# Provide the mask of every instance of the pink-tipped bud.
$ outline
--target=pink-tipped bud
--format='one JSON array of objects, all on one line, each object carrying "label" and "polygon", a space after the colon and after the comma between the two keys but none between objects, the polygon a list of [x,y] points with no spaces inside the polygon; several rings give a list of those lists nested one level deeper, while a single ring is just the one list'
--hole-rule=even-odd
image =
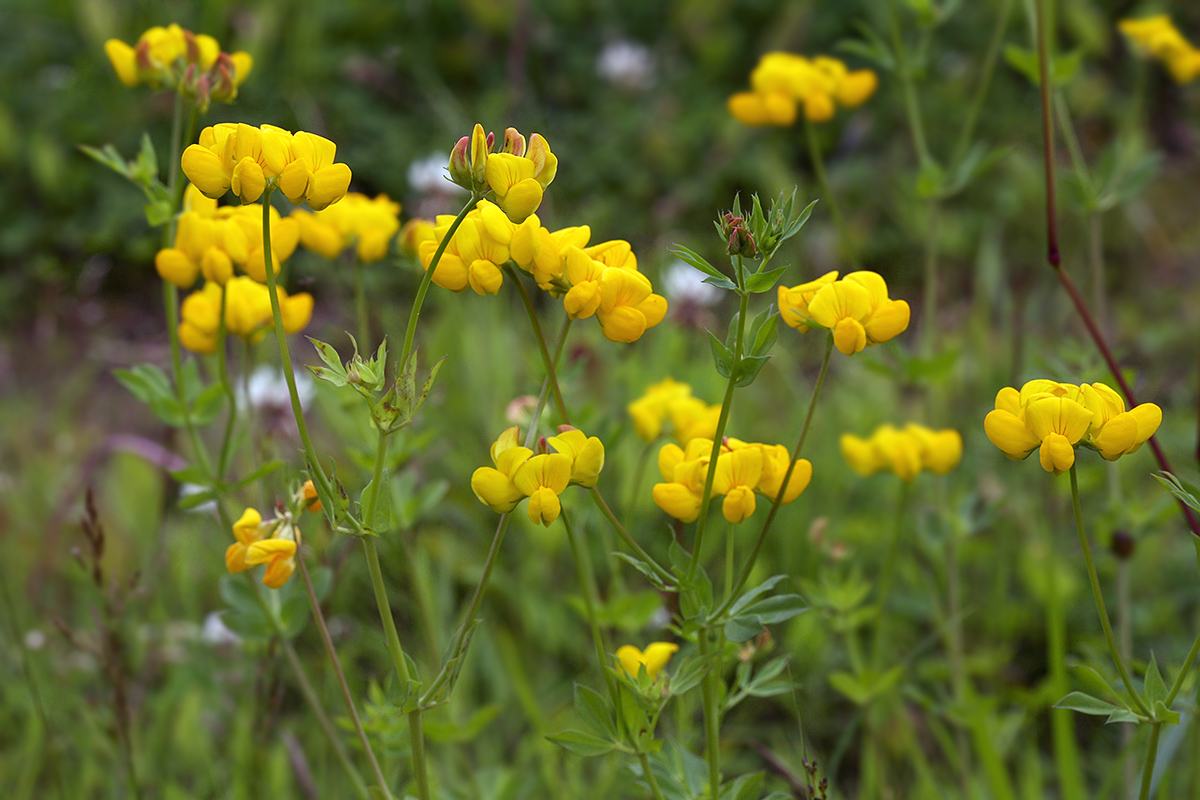
[{"label": "pink-tipped bud", "polygon": [[448,169],[451,181],[469,190],[472,185],[472,178],[469,157],[470,138],[464,135],[452,149]]},{"label": "pink-tipped bud", "polygon": [[547,439],[545,436],[540,436],[537,442],[536,453],[541,454],[545,454],[549,452],[549,447]]},{"label": "pink-tipped bud", "polygon": [[235,67],[228,53],[221,52],[218,57],[210,74],[216,76],[211,91],[212,99],[221,102],[232,102],[237,97],[237,85],[234,79]]},{"label": "pink-tipped bud", "polygon": [[502,152],[511,154],[520,157],[524,155],[526,147],[526,141],[524,136],[515,128],[510,127],[505,129],[505,138]]},{"label": "pink-tipped bud", "polygon": [[201,52],[200,47],[193,32],[187,29],[182,30],[186,46],[186,53],[185,60],[190,64],[195,64],[201,61]]},{"label": "pink-tipped bud", "polygon": [[150,43],[145,40],[139,40],[135,48],[136,62],[139,70],[149,71],[156,68],[151,59],[150,52]]}]

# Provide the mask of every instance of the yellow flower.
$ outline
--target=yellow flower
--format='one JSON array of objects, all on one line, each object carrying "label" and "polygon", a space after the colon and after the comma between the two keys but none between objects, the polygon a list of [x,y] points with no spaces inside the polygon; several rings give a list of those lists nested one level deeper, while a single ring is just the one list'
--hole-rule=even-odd
[{"label": "yellow flower", "polygon": [[938,474],[946,474],[957,466],[961,459],[962,449],[961,435],[953,430],[936,431],[910,422],[902,430],[886,424],[881,426],[867,439],[843,433],[840,442],[844,458],[854,471],[865,477],[883,470],[890,470],[903,480],[910,482],[923,470],[927,469]]},{"label": "yellow flower", "polygon": [[636,434],[645,441],[652,441],[660,435],[663,423],[668,414],[668,410],[675,401],[691,397],[691,386],[668,377],[661,382],[648,386],[642,396],[628,405],[627,410],[633,420]]},{"label": "yellow flower", "polygon": [[1157,15],[1139,19],[1125,19],[1118,22],[1118,27],[1134,44],[1136,49],[1146,56],[1160,61],[1165,65],[1175,81],[1181,84],[1190,82],[1200,75],[1200,52],[1182,34],[1167,15]]},{"label": "yellow flower", "polygon": [[270,588],[280,588],[294,572],[299,532],[284,519],[275,519],[264,522],[256,509],[246,508],[241,517],[231,526],[237,541],[226,549],[226,567],[230,573],[239,573],[261,564],[268,565],[262,582]]},{"label": "yellow flower", "polygon": [[1079,444],[1095,449],[1106,459],[1114,460],[1125,454],[1134,452],[1154,433],[1161,421],[1161,408],[1149,402],[1126,412],[1122,398],[1109,387],[1098,383],[1080,386],[1036,379],[1025,384],[1020,391],[1007,386],[998,392],[994,409],[985,417],[984,426],[988,438],[1010,459],[1021,460],[1039,448],[1039,459],[1044,469],[1059,474],[1073,466],[1075,458],[1074,449]]},{"label": "yellow flower", "polygon": [[413,218],[403,225],[398,235],[398,245],[400,252],[409,257],[415,259],[419,257],[420,247],[424,241],[433,241],[435,249],[439,240],[436,233],[436,228],[433,222],[419,218]]},{"label": "yellow flower", "polygon": [[238,88],[248,76],[253,63],[251,56],[245,52],[224,53],[213,37],[194,33],[174,23],[166,27],[156,26],[145,31],[134,47],[114,38],[105,42],[104,49],[119,79],[124,85],[132,87],[144,83],[154,88],[172,88],[195,98],[201,110],[207,109],[210,100],[232,102],[236,97]]},{"label": "yellow flower", "polygon": [[600,472],[603,468],[605,459],[605,450],[602,442],[596,436],[589,437],[583,432],[570,426],[560,426],[559,436],[551,437],[546,441],[557,452],[567,456],[571,462],[570,482],[589,488],[596,484]]},{"label": "yellow flower", "polygon": [[876,74],[869,70],[849,71],[841,60],[820,55],[810,60],[790,53],[771,52],[762,57],[750,76],[751,91],[734,94],[726,101],[729,113],[744,124],[787,126],[793,124],[801,107],[807,120],[818,123],[832,119],[838,105],[848,108],[863,104],[873,93],[877,84]]},{"label": "yellow flower", "polygon": [[623,669],[632,677],[636,678],[644,666],[647,676],[652,680],[656,678],[679,648],[677,644],[665,642],[655,642],[647,646],[644,652],[636,646],[630,645],[624,645],[617,650],[616,656]]},{"label": "yellow flower", "polygon": [[561,505],[559,496],[568,485],[571,478],[571,458],[560,453],[534,455],[519,466],[513,477],[513,484],[529,499],[527,510],[530,520],[547,526],[561,515]]},{"label": "yellow flower", "polygon": [[830,271],[816,280],[789,288],[782,285],[778,287],[777,296],[781,319],[789,326],[797,329],[802,333],[807,333],[810,329],[811,321],[808,310],[809,304],[820,289],[836,280],[839,273],[835,271]]},{"label": "yellow flower", "polygon": [[476,470],[472,477],[471,486],[478,499],[497,513],[508,513],[526,496],[513,482],[513,477],[522,464],[533,455],[532,451],[517,444],[518,430],[515,426],[506,430],[491,447],[491,455],[495,467],[482,467]]},{"label": "yellow flower", "polygon": [[309,479],[302,485],[300,493],[300,500],[303,506],[308,510],[315,513],[319,512],[323,510],[323,505],[318,496],[317,491],[312,480]]},{"label": "yellow flower", "polygon": [[[273,323],[269,292],[267,287],[245,276],[232,277],[224,286],[214,282],[207,282],[202,289],[191,294],[181,304],[181,320],[178,331],[182,345],[194,352],[211,353],[216,352],[221,315],[222,292],[225,291],[225,326],[227,332],[251,341],[257,341]],[[284,332],[291,334],[302,330],[309,322],[313,308],[313,298],[308,292],[290,295],[281,287],[277,287]]]},{"label": "yellow flower", "polygon": [[341,199],[346,193],[352,174],[345,164],[335,162],[336,145],[327,139],[307,132],[291,133],[275,126],[265,125],[257,128],[243,124],[222,123],[203,129],[197,144],[190,145],[181,156],[181,165],[188,178],[208,197],[218,198],[231,188],[246,203],[256,202],[268,185],[277,186],[294,205],[306,201],[313,211],[319,211]]},{"label": "yellow flower", "polygon": [[310,213],[301,209],[294,210],[290,216],[299,223],[300,242],[329,259],[335,258],[351,244],[356,244],[356,251],[359,261],[364,264],[380,260],[386,256],[392,239],[400,229],[399,216],[401,205],[392,201],[384,193],[372,199],[360,193],[347,193],[341,201],[320,211]]},{"label": "yellow flower", "polygon": [[762,473],[763,460],[761,451],[749,448],[740,448],[727,453],[722,453],[718,459],[713,486],[714,494],[724,495],[722,510],[727,520],[732,523],[738,523],[752,515],[756,507],[755,490]]},{"label": "yellow flower", "polygon": [[833,334],[835,346],[846,355],[853,355],[867,346],[886,342],[907,328],[910,315],[909,305],[904,301],[889,299],[886,283],[876,272],[859,271],[827,284],[819,289],[808,304],[808,317],[819,326],[829,329]]}]

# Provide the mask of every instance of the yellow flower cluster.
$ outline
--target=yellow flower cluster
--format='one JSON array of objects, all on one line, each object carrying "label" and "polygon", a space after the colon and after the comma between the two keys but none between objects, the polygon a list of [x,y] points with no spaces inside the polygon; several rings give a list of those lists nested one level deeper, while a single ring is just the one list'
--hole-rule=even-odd
[{"label": "yellow flower cluster", "polygon": [[[178,329],[181,344],[193,352],[214,353],[219,343],[222,297],[224,293],[224,318],[226,331],[249,341],[257,341],[273,323],[273,318],[268,287],[245,276],[236,276],[227,280],[223,285],[215,281],[207,282],[201,290],[194,292],[184,299],[180,310],[181,318]],[[309,293],[299,293],[289,296],[281,286],[277,288],[284,331],[295,334],[307,325],[311,317],[314,301]]]},{"label": "yellow flower cluster", "polygon": [[903,480],[910,482],[925,468],[939,475],[947,474],[959,465],[962,455],[962,437],[957,431],[950,429],[936,431],[910,422],[902,429],[886,424],[879,427],[867,440],[851,434],[842,434],[840,441],[843,456],[854,471],[865,477],[883,470],[890,470]]},{"label": "yellow flower cluster", "polygon": [[[459,226],[438,263],[431,280],[438,285],[459,293],[469,287],[478,294],[497,294],[504,281],[501,266],[509,261],[533,276],[539,287],[562,299],[572,320],[596,316],[605,337],[614,342],[632,342],[665,317],[667,302],[662,296],[654,293],[651,281],[638,271],[636,257],[627,241],[615,240],[587,246],[591,234],[589,226],[578,226],[550,232],[533,213],[517,225],[494,203],[482,199]],[[427,271],[439,246],[455,218],[443,214],[437,218],[432,237],[419,229],[418,258]]]},{"label": "yellow flower cluster", "polygon": [[202,130],[197,144],[190,145],[183,153],[181,163],[184,172],[203,194],[216,200],[231,189],[245,203],[255,203],[270,184],[278,187],[294,205],[305,201],[316,212],[338,201],[346,194],[351,178],[351,171],[346,164],[335,162],[336,145],[328,139],[304,131],[293,133],[268,124],[257,128],[243,123],[221,123]]},{"label": "yellow flower cluster", "polygon": [[782,320],[788,325],[805,333],[814,326],[831,330],[836,347],[846,355],[852,355],[869,346],[885,342],[907,329],[910,318],[910,309],[906,301],[889,299],[886,281],[876,273],[868,271],[853,272],[838,281],[838,272],[832,271],[811,282],[790,288],[783,286],[778,287],[778,303]]},{"label": "yellow flower cluster", "polygon": [[518,430],[515,426],[504,431],[490,449],[494,467],[481,467],[474,472],[471,481],[472,490],[480,501],[498,513],[509,513],[522,499],[529,498],[527,510],[530,520],[547,526],[561,514],[560,494],[571,484],[593,487],[604,464],[605,454],[603,445],[597,437],[589,437],[578,429],[565,425],[559,428],[559,435],[545,440],[550,450],[537,454],[518,443]]},{"label": "yellow flower cluster", "polygon": [[1002,388],[996,396],[996,408],[985,417],[984,427],[989,440],[1012,460],[1022,460],[1038,448],[1040,462],[1045,470],[1060,474],[1074,466],[1074,447],[1081,445],[1097,451],[1104,458],[1111,461],[1135,451],[1154,434],[1163,419],[1161,409],[1153,403],[1144,403],[1128,411],[1120,394],[1103,383],[1077,385],[1040,379],[1027,382],[1019,391],[1011,387]]},{"label": "yellow flower cluster", "polygon": [[[234,265],[256,281],[266,282],[262,224],[262,207],[258,204],[218,207],[217,202],[203,196],[195,186],[189,186],[185,195],[184,210],[178,220],[173,247],[160,250],[155,259],[156,269],[161,278],[183,289],[191,288],[201,274],[206,280],[223,284],[234,276]],[[273,271],[277,274],[283,261],[290,257],[300,240],[301,228],[297,221],[283,217],[272,207],[271,242]]]},{"label": "yellow flower cluster", "polygon": [[1168,15],[1163,14],[1139,19],[1125,19],[1118,22],[1118,27],[1134,44],[1138,50],[1149,57],[1160,61],[1165,65],[1175,81],[1181,84],[1190,82],[1200,76],[1200,50],[1194,48],[1175,26]]},{"label": "yellow flower cluster", "polygon": [[264,521],[258,511],[252,508],[246,508],[242,515],[232,526],[236,542],[228,547],[226,553],[226,565],[229,573],[240,573],[256,565],[267,564],[262,582],[269,587],[277,589],[283,586],[291,576],[296,568],[295,557],[300,536],[298,528],[290,524],[288,517]]},{"label": "yellow flower cluster", "polygon": [[[721,446],[713,486],[713,494],[724,496],[722,510],[726,519],[733,523],[741,522],[754,513],[756,506],[755,492],[773,501],[781,487],[792,456],[784,446],[745,442],[727,437]],[[656,504],[669,515],[683,522],[692,522],[699,516],[713,445],[712,439],[694,438],[684,447],[671,443],[665,444],[659,451],[658,466],[665,482],[654,485],[653,496]],[[781,500],[782,505],[790,503],[806,489],[811,479],[812,467],[808,459],[800,459],[796,464]]]},{"label": "yellow flower cluster", "polygon": [[373,198],[354,192],[346,194],[341,201],[317,212],[309,212],[302,209],[295,209],[290,216],[299,223],[299,234],[302,245],[332,260],[350,246],[355,244],[359,261],[365,264],[383,259],[387,254],[392,239],[400,229],[399,218],[401,204],[392,201],[385,193]]},{"label": "yellow flower cluster", "polygon": [[558,162],[544,137],[535,133],[527,143],[525,137],[514,128],[508,128],[499,150],[494,153],[495,136],[485,133],[481,125],[476,124],[470,137],[464,136],[457,142],[451,153],[448,169],[452,181],[481,195],[490,192],[498,205],[514,223],[521,223],[540,206],[545,190],[556,176]]},{"label": "yellow flower cluster", "polygon": [[656,678],[679,648],[678,644],[665,642],[653,642],[644,651],[633,645],[624,645],[616,651],[616,657],[624,670],[632,677],[636,679],[639,674],[641,666],[645,668],[647,676],[652,680]]},{"label": "yellow flower cluster", "polygon": [[643,396],[631,402],[627,407],[638,436],[649,443],[662,433],[664,422],[670,422],[675,437],[681,446],[686,446],[693,438],[700,437],[707,438],[710,442],[715,433],[719,420],[721,406],[708,404],[692,395],[690,386],[668,377],[659,383],[648,386]]},{"label": "yellow flower cluster", "polygon": [[132,87],[145,83],[155,89],[169,87],[195,96],[202,106],[206,107],[209,99],[230,103],[236,98],[238,87],[247,79],[253,64],[252,56],[244,52],[224,53],[214,37],[194,33],[174,23],[166,27],[156,26],[144,32],[133,47],[116,38],[105,41],[105,51],[119,79],[124,85]]},{"label": "yellow flower cluster", "polygon": [[867,101],[876,90],[878,79],[872,70],[850,71],[842,61],[822,55],[811,59],[785,52],[772,52],[764,55],[750,75],[751,91],[734,94],[727,103],[730,113],[743,124],[757,126],[789,126],[794,124],[800,107],[810,122],[826,122],[833,117],[836,107],[853,108]]}]

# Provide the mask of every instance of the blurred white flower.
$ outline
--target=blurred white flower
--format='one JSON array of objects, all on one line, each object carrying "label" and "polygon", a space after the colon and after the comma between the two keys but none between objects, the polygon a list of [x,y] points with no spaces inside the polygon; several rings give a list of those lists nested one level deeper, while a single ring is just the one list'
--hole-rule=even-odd
[{"label": "blurred white flower", "polygon": [[670,304],[691,304],[707,307],[717,304],[721,296],[721,290],[710,284],[703,282],[705,275],[698,270],[680,260],[676,260],[667,269],[663,280],[665,294]]},{"label": "blurred white flower", "polygon": [[[249,376],[241,402],[256,410],[267,412],[285,409],[290,413],[291,408],[289,391],[282,371],[270,366],[260,366]],[[302,409],[306,409],[314,393],[313,381],[307,372],[294,372],[296,385]]]},{"label": "blurred white flower", "polygon": [[460,193],[465,190],[447,180],[447,167],[448,159],[446,154],[434,153],[422,159],[412,162],[408,169],[407,176],[409,184],[414,191],[420,194],[443,193]]},{"label": "blurred white flower", "polygon": [[213,646],[237,645],[241,641],[241,637],[227,626],[223,621],[222,616],[223,612],[210,612],[205,618],[202,629],[201,637],[204,642]]},{"label": "blurred white flower", "polygon": [[614,40],[607,43],[597,58],[596,70],[599,76],[611,84],[629,90],[640,90],[648,88],[653,85],[655,78],[655,59],[649,48],[644,45],[626,40]]}]

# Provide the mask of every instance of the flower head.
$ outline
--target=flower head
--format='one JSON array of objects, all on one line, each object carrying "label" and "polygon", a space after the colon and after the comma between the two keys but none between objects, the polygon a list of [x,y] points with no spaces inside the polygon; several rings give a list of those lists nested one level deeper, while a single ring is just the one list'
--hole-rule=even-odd
[{"label": "flower head", "polygon": [[890,425],[880,426],[867,440],[850,434],[843,434],[840,441],[843,456],[854,471],[865,477],[883,470],[892,471],[903,480],[911,482],[923,470],[929,470],[938,474],[945,474],[955,468],[962,459],[962,436],[955,430],[936,431],[910,422],[902,430]]},{"label": "flower head", "polygon": [[528,498],[527,512],[532,522],[548,525],[561,515],[560,494],[572,483],[588,487],[594,486],[604,462],[604,448],[600,440],[568,426],[564,426],[559,435],[545,441],[553,450],[536,454],[530,449],[518,444],[518,428],[508,428],[492,445],[491,452],[494,467],[480,467],[472,476],[471,487],[479,500],[497,513],[509,513],[523,499]]},{"label": "flower head", "polygon": [[1126,412],[1123,400],[1111,388],[1099,383],[1080,386],[1044,380],[1027,382],[1019,391],[1010,387],[1001,388],[996,397],[995,408],[985,417],[984,426],[988,438],[1011,460],[1022,460],[1039,449],[1039,460],[1045,470],[1060,474],[1074,466],[1075,447],[1081,444],[1096,450],[1106,459],[1115,460],[1122,455],[1136,451],[1154,433],[1161,421],[1161,410],[1153,403],[1142,404]]},{"label": "flower head", "polygon": [[778,293],[781,316],[785,323],[804,332],[815,326],[830,330],[837,349],[852,356],[866,347],[885,342],[907,329],[911,312],[906,301],[889,299],[887,286],[881,275],[868,271],[857,271],[837,280],[837,272],[831,272],[809,283],[790,288],[780,286]]},{"label": "flower head", "polygon": [[264,521],[258,511],[247,507],[240,518],[233,524],[232,528],[236,541],[226,549],[226,565],[229,572],[238,574],[256,565],[267,564],[262,583],[271,588],[281,588],[294,572],[299,533],[287,517]]},{"label": "flower head", "polygon": [[1121,20],[1118,24],[1120,31],[1128,37],[1138,51],[1147,57],[1160,61],[1166,66],[1172,77],[1178,84],[1188,83],[1200,76],[1200,51],[1192,46],[1166,14],[1136,19],[1130,18]]},{"label": "flower head", "polygon": [[175,24],[164,27],[157,25],[144,32],[133,47],[116,38],[105,41],[105,52],[119,79],[124,85],[132,87],[145,83],[155,89],[170,88],[195,98],[202,111],[206,109],[210,101],[231,102],[236,98],[238,87],[247,79],[253,64],[253,58],[245,52],[225,53],[213,37],[194,33]]},{"label": "flower head", "polygon": [[812,59],[784,52],[772,52],[763,55],[750,76],[751,91],[734,94],[726,103],[732,116],[744,124],[754,126],[791,126],[801,111],[808,121],[819,123],[832,119],[838,106],[851,108],[865,103],[875,91],[877,80],[875,73],[869,70],[850,71],[841,60],[821,55]]},{"label": "flower head", "polygon": [[636,678],[643,667],[651,680],[656,679],[671,658],[679,649],[678,644],[665,642],[655,642],[647,646],[644,651],[633,645],[624,645],[617,650],[616,656],[623,669],[631,676]]}]

